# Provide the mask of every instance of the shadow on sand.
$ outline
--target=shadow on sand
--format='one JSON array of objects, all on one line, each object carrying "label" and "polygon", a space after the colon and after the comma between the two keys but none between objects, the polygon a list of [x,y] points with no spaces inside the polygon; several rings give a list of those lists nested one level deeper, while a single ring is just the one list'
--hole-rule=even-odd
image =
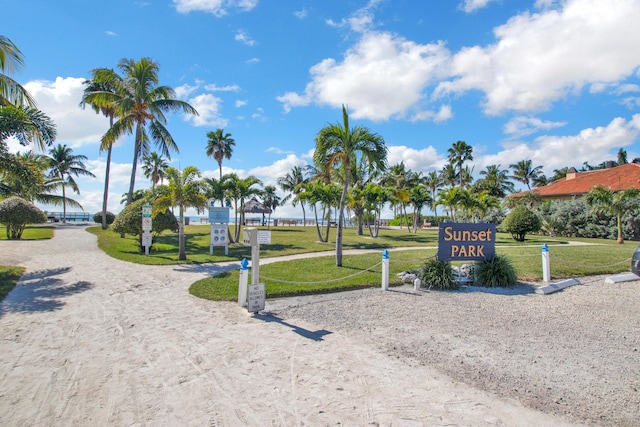
[{"label": "shadow on sand", "polygon": [[63,300],[64,297],[82,292],[91,288],[94,284],[84,281],[80,281],[68,284],[62,279],[55,277],[68,272],[72,269],[69,267],[41,270],[26,273],[21,277],[16,286],[0,305],[0,317],[9,312],[24,312],[22,313],[53,311],[60,310],[65,304]]},{"label": "shadow on sand", "polygon": [[261,320],[265,322],[274,322],[289,327],[296,333],[305,338],[310,339],[316,341],[322,341],[325,335],[331,334],[331,332],[326,330],[310,331],[301,327],[291,324],[287,322],[275,315],[270,313],[255,313],[254,318]]}]

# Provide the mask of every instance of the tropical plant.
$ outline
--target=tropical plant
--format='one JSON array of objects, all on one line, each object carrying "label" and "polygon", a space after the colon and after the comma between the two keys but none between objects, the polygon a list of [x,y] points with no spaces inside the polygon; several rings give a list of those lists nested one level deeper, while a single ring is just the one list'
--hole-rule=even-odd
[{"label": "tropical plant", "polygon": [[430,258],[418,271],[417,276],[421,281],[423,287],[433,290],[455,290],[459,288],[459,283],[455,278],[451,264],[446,261],[442,261],[436,258]]},{"label": "tropical plant", "polygon": [[462,188],[464,183],[463,176],[463,166],[465,162],[473,160],[473,147],[469,145],[464,141],[459,140],[452,145],[448,150],[448,159],[451,164],[458,170],[458,174],[460,187]]},{"label": "tropical plant", "polygon": [[287,173],[284,177],[279,177],[276,182],[283,192],[288,193],[282,200],[282,203],[286,203],[290,199],[294,208],[299,202],[302,209],[303,217],[303,224],[306,224],[306,214],[304,201],[299,198],[299,195],[302,191],[302,185],[309,181],[308,180],[300,166],[294,166],[291,171]]},{"label": "tropical plant", "polygon": [[437,211],[437,197],[436,199],[437,191],[444,185],[441,174],[436,171],[430,171],[424,178],[424,183],[430,191],[431,201],[431,205],[430,207],[433,211],[436,217],[438,216]]},{"label": "tropical plant", "polygon": [[[114,119],[116,112],[115,108],[116,104],[114,99],[120,95],[117,92],[118,88],[110,77],[114,74],[113,70],[101,68],[91,70],[92,78],[84,82],[85,87],[83,93],[83,97],[80,103],[80,107],[84,109],[87,104],[97,113],[101,113],[109,119],[109,128],[113,127]],[[110,171],[113,142],[107,142],[103,136],[100,146],[100,152],[107,150],[102,209],[102,229],[106,229],[108,225],[107,220],[108,196],[110,179]],[[108,94],[106,98],[101,94]]]},{"label": "tropical plant", "polygon": [[61,181],[63,204],[63,216],[62,223],[66,222],[66,190],[67,184],[75,193],[80,194],[80,190],[73,176],[85,176],[96,177],[93,173],[86,169],[84,162],[88,158],[83,155],[74,155],[73,150],[65,145],[58,144],[57,146],[49,151],[49,160],[50,176],[59,178]]},{"label": "tropical plant", "polygon": [[509,180],[508,170],[504,170],[500,169],[500,165],[488,165],[485,170],[480,171],[480,173],[483,177],[475,182],[473,188],[475,192],[487,191],[489,195],[502,199],[508,194],[515,191],[514,183]]},{"label": "tropical plant", "polygon": [[531,188],[531,183],[542,174],[542,166],[532,167],[532,160],[528,159],[526,160],[522,160],[516,163],[509,166],[513,171],[513,173],[510,177],[513,179],[526,185],[528,190],[532,189]]},{"label": "tropical plant", "polygon": [[233,148],[235,144],[235,140],[232,138],[230,133],[225,134],[223,129],[217,129],[216,131],[208,132],[207,137],[208,139],[206,149],[206,155],[215,159],[219,167],[220,179],[222,181],[222,162],[225,157],[229,161],[233,153]]},{"label": "tropical plant", "polygon": [[200,180],[201,174],[197,167],[193,166],[188,166],[182,171],[176,168],[171,167],[167,168],[166,173],[168,182],[167,186],[168,190],[167,194],[158,198],[153,205],[157,212],[166,212],[169,208],[174,206],[178,207],[179,217],[179,251],[178,260],[186,260],[186,254],[184,234],[184,213],[188,207],[192,207],[196,209],[198,213],[204,212],[204,210],[207,206],[207,199],[202,191],[202,183]]},{"label": "tropical plant", "polygon": [[422,209],[425,205],[431,205],[432,201],[429,189],[424,185],[424,184],[420,183],[411,189],[410,198],[410,203],[413,207],[413,233],[416,234],[417,232],[418,223],[420,222],[420,213]]},{"label": "tropical plant", "polygon": [[163,185],[163,180],[166,176],[166,172],[169,165],[166,159],[165,159],[155,151],[143,157],[143,172],[146,178],[150,179],[152,183],[152,189],[156,189],[155,188],[159,181]]},{"label": "tropical plant", "polygon": [[[320,179],[316,179],[302,185],[303,191],[300,191],[299,198],[309,204],[314,212],[316,229],[319,241],[324,242],[328,242],[331,219],[331,208],[339,203],[340,195],[340,188],[335,183],[325,183]],[[319,220],[318,211],[322,211]]]},{"label": "tropical plant", "polygon": [[[223,185],[225,189],[225,198],[231,202],[235,215],[235,233],[232,239],[230,239],[230,243],[237,242],[240,240],[242,223],[244,222],[244,213],[241,209],[246,199],[250,198],[251,196],[260,194],[260,189],[255,187],[257,185],[261,185],[262,181],[252,175],[241,179],[235,174],[226,174],[223,181]],[[239,222],[238,214],[240,214],[240,220]]]},{"label": "tropical plant", "polygon": [[275,211],[279,205],[281,207],[281,198],[276,193],[276,187],[272,185],[266,185],[262,193],[263,199],[263,204],[272,211],[268,215],[268,224],[270,224],[271,217],[271,213]]},{"label": "tropical plant", "polygon": [[165,113],[181,112],[197,115],[197,111],[188,103],[174,98],[176,92],[168,86],[158,85],[159,81],[158,74],[159,68],[158,64],[149,58],[142,58],[137,61],[130,59],[121,59],[117,66],[123,76],[118,75],[115,71],[104,69],[106,81],[115,89],[114,93],[106,92],[100,92],[99,104],[112,102],[115,108],[117,119],[102,138],[103,145],[112,144],[120,137],[127,134],[135,134],[132,168],[128,194],[127,204],[132,203],[135,184],[135,180],[138,160],[149,153],[149,143],[153,140],[161,155],[170,160],[170,151],[179,152],[177,144],[166,127],[167,120]]},{"label": "tropical plant", "polygon": [[[399,211],[395,216],[402,218],[400,222],[400,227],[402,227],[404,221],[407,217],[406,206],[410,203],[411,193],[411,187],[415,184],[414,173],[406,168],[403,162],[390,167],[380,180],[381,185],[388,190],[392,204],[398,207]],[[410,233],[411,230],[407,222],[407,228]]]},{"label": "tropical plant", "polygon": [[513,265],[507,257],[498,255],[495,255],[493,258],[480,261],[476,263],[473,270],[474,274],[474,284],[478,286],[491,287],[510,287],[515,285],[518,281],[517,273]]},{"label": "tropical plant", "polygon": [[640,191],[635,188],[631,188],[624,190],[616,191],[608,187],[601,185],[597,185],[590,190],[585,196],[585,200],[591,208],[593,212],[601,212],[608,213],[615,216],[617,220],[617,242],[623,245],[624,239],[622,229],[622,216],[627,212],[640,205]]},{"label": "tropical plant", "polygon": [[[112,228],[114,232],[124,234],[130,234],[136,236],[140,236],[139,243],[141,251],[142,245],[141,239],[142,231],[142,206],[150,202],[147,199],[141,198],[124,207],[124,209],[117,215]],[[173,213],[169,210],[162,212],[157,211],[152,213],[152,232],[154,237],[166,230],[175,231],[179,228],[178,222]]]},{"label": "tropical plant", "polygon": [[366,127],[357,126],[350,129],[347,109],[343,104],[342,109],[343,122],[327,125],[318,132],[316,139],[316,148],[314,154],[314,163],[323,166],[327,171],[340,165],[344,172],[344,181],[338,209],[338,214],[336,244],[336,266],[342,266],[342,233],[344,222],[344,212],[347,193],[349,188],[352,165],[357,156],[364,157],[369,164],[381,171],[386,170],[387,149],[383,137],[370,131]]},{"label": "tropical plant", "polygon": [[0,222],[6,226],[6,231],[7,239],[11,239],[15,240],[20,239],[27,224],[45,223],[47,219],[46,215],[34,205],[19,197],[12,196],[0,202]]},{"label": "tropical plant", "polygon": [[514,208],[506,217],[501,225],[502,231],[510,233],[515,240],[521,242],[525,240],[526,234],[538,232],[541,228],[541,221],[539,216],[535,212],[523,205],[519,205]]},{"label": "tropical plant", "polygon": [[12,74],[22,68],[25,64],[23,54],[15,44],[7,37],[0,35],[0,105],[5,105],[26,106],[35,107],[35,101],[24,87],[7,74]]},{"label": "tropical plant", "polygon": [[381,212],[384,205],[389,199],[389,193],[376,183],[369,183],[362,191],[362,195],[365,201],[365,209],[368,226],[370,236],[374,238],[378,238],[379,229],[381,221]]},{"label": "tropical plant", "polygon": [[203,181],[205,195],[209,200],[218,201],[218,199],[221,203],[221,206],[224,206],[225,186],[225,176],[220,180],[213,178],[204,178]]},{"label": "tropical plant", "polygon": [[98,212],[93,215],[93,222],[101,224],[105,223],[108,225],[112,224],[115,220],[116,216],[111,212],[107,211],[105,220],[103,222],[103,216],[105,216],[105,213],[101,211],[102,212]]}]

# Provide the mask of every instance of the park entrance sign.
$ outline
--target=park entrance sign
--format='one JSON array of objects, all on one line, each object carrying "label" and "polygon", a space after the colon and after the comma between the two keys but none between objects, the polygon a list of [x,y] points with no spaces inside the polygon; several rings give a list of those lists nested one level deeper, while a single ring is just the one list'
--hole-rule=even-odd
[{"label": "park entrance sign", "polygon": [[492,259],[495,254],[495,243],[496,229],[495,224],[479,223],[440,223],[439,228],[438,253],[437,255],[439,260],[444,261],[466,260],[477,261]]}]

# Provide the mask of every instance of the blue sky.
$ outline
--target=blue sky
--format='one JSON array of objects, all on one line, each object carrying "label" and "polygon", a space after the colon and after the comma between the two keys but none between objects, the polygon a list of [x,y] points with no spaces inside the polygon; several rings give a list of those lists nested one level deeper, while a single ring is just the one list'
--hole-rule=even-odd
[{"label": "blue sky", "polygon": [[[94,67],[115,67],[120,59],[150,57],[160,65],[160,83],[171,87],[201,113],[198,117],[169,116],[168,127],[181,151],[172,155],[171,166],[197,166],[205,176],[218,177],[217,162],[205,156],[206,134],[220,127],[237,141],[232,159],[223,163],[223,173],[252,174],[270,185],[293,168],[311,162],[315,135],[324,125],[341,121],[341,104],[348,105],[352,124],[365,126],[383,136],[389,148],[389,165],[403,161],[410,170],[425,173],[443,168],[449,147],[459,139],[473,146],[475,176],[489,164],[509,165],[529,158],[549,176],[556,169],[613,159],[620,148],[627,150],[629,160],[640,156],[640,2],[633,0],[321,0],[276,1],[254,0],[165,0],[89,2],[85,0],[2,0],[3,35],[12,40],[24,54],[27,67],[12,76],[34,95],[40,108],[54,120],[58,129],[57,141],[88,157],[87,165],[97,178],[79,178],[81,194],[74,196],[88,212],[100,211],[106,158],[97,148],[108,125],[106,118],[79,107],[84,82]],[[119,213],[121,196],[127,191],[133,153],[132,136],[119,140],[113,151],[109,210]],[[285,205],[277,209],[274,217],[301,217],[300,209]],[[137,189],[151,186],[138,167]]]}]

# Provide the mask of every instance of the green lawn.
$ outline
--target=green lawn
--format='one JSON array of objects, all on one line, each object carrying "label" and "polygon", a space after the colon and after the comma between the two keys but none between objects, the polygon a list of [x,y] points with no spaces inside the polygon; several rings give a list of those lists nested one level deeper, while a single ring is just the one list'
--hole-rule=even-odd
[{"label": "green lawn", "polygon": [[13,289],[21,276],[26,270],[22,267],[4,266],[0,266],[0,301],[4,300],[4,299]]},{"label": "green lawn", "polygon": [[[51,226],[26,226],[21,239],[24,240],[31,240],[52,239],[55,227]],[[0,225],[0,240],[7,240],[7,235],[5,226]]]}]

